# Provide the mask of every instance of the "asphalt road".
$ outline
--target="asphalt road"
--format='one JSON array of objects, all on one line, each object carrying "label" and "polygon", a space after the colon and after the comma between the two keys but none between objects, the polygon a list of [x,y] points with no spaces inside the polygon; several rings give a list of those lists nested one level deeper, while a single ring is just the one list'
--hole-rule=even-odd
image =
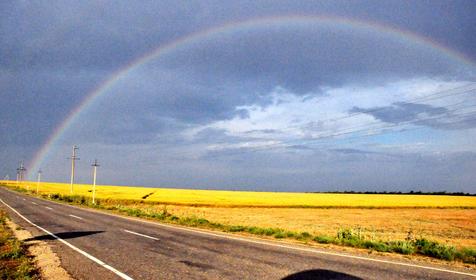
[{"label": "asphalt road", "polygon": [[27,196],[0,187],[0,206],[6,209],[15,222],[31,232],[38,239],[46,240],[60,258],[65,269],[76,279],[476,279],[476,275],[469,273],[453,271],[443,267],[423,267],[419,264],[408,262],[403,264],[387,259],[372,259],[356,255],[344,255],[336,252],[314,249],[303,246],[287,245],[283,243],[244,238],[232,235],[196,230],[127,218],[74,207]]}]

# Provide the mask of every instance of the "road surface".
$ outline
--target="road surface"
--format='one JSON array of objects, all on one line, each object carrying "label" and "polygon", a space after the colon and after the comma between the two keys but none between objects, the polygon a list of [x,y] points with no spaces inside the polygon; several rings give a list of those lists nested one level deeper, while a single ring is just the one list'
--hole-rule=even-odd
[{"label": "road surface", "polygon": [[76,279],[476,279],[476,275],[466,272],[459,272],[443,267],[426,267],[412,263],[399,263],[389,259],[372,259],[357,255],[349,255],[302,246],[242,237],[174,226],[128,218],[57,203],[23,195],[0,187],[0,205],[9,212],[11,218],[18,224],[33,234],[36,239],[46,240],[61,259],[64,268]]}]

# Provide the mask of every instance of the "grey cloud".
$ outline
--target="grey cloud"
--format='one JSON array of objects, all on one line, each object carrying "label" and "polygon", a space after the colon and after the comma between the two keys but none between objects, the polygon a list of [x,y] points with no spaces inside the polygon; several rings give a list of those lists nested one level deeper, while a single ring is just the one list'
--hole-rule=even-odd
[{"label": "grey cloud", "polygon": [[397,124],[404,123],[408,123],[442,129],[452,130],[472,128],[476,126],[476,120],[474,114],[466,112],[455,112],[444,107],[435,107],[430,105],[404,102],[395,102],[391,106],[370,108],[364,109],[365,108],[354,107],[349,113],[362,113],[370,115],[379,120],[388,123]]},{"label": "grey cloud", "polygon": [[295,145],[291,145],[287,146],[288,149],[295,150],[309,151],[313,151],[316,149],[308,145],[298,144],[293,144]]},{"label": "grey cloud", "polygon": [[207,128],[202,130],[195,135],[193,140],[192,143],[209,143],[207,144],[214,143],[235,143],[243,141],[250,140],[245,138],[228,135],[224,129]]},{"label": "grey cloud", "polygon": [[344,154],[363,154],[361,155],[370,154],[377,154],[377,152],[367,151],[357,149],[347,148],[342,148],[338,149],[331,149],[331,151]]},{"label": "grey cloud", "polygon": [[278,133],[281,131],[274,129],[261,129],[259,130],[252,130],[246,131],[243,133],[250,134],[256,133],[269,134],[273,134]]},{"label": "grey cloud", "polygon": [[456,114],[451,114],[447,119],[441,120],[430,120],[419,122],[423,125],[425,125],[441,129],[452,130],[470,129],[476,127],[476,116],[474,112],[471,113],[461,114],[460,115]]},{"label": "grey cloud", "polygon": [[441,107],[434,107],[430,105],[413,103],[403,102],[394,102],[391,106],[383,107],[377,107],[365,109],[363,108],[355,107],[351,109],[349,113],[362,113],[371,115],[375,118],[384,122],[396,124],[404,122],[413,121],[418,120],[423,113],[427,116],[434,116],[443,115],[447,113],[448,109]]}]

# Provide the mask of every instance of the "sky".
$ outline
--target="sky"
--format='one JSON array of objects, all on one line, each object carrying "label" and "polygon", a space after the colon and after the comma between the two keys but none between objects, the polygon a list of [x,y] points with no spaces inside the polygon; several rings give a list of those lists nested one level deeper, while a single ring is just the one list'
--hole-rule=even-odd
[{"label": "sky", "polygon": [[36,180],[39,168],[45,181],[70,182],[71,147],[77,144],[76,182],[91,183],[92,161],[98,159],[98,184],[184,188],[274,191],[427,191],[476,192],[476,35],[476,1],[71,1],[7,1],[0,1],[0,177],[15,179],[20,160],[24,162],[29,180]]}]

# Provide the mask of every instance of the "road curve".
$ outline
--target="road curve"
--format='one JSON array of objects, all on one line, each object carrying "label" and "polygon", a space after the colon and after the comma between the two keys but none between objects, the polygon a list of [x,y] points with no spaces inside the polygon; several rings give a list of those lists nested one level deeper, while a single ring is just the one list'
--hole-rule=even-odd
[{"label": "road curve", "polygon": [[400,263],[385,259],[371,259],[355,255],[345,255],[330,251],[318,250],[307,247],[233,236],[224,234],[185,228],[128,218],[57,203],[20,194],[0,187],[0,205],[9,212],[11,218],[18,224],[33,233],[36,239],[46,240],[60,258],[65,269],[76,279],[476,279],[476,275],[469,272],[453,271],[447,268],[434,266],[428,267],[413,263]]}]

